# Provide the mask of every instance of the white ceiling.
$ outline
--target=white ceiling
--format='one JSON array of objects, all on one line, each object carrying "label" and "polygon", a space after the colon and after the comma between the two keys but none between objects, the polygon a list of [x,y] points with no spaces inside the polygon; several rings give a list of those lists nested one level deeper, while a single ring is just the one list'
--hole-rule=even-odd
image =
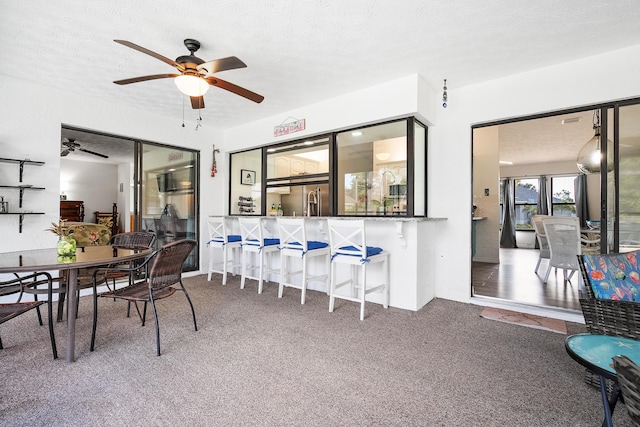
[{"label": "white ceiling", "polygon": [[[100,99],[127,104],[166,115],[182,117],[183,99],[170,78],[119,86],[113,80],[175,71],[172,67],[156,59],[116,43],[112,39],[125,39],[172,59],[188,53],[182,40],[195,37],[203,45],[196,54],[205,61],[235,55],[244,61],[249,68],[221,72],[219,77],[266,96],[261,105],[214,87],[205,96],[206,108],[202,111],[203,125],[227,128],[285,112],[312,103],[416,73],[440,90],[446,77],[450,89],[640,44],[640,8],[636,0],[599,1],[569,0],[494,0],[476,1],[436,0],[348,0],[283,1],[181,0],[132,1],[40,0],[20,1],[0,0],[0,73]],[[190,109],[186,98],[187,120],[194,121],[197,113]]]}]

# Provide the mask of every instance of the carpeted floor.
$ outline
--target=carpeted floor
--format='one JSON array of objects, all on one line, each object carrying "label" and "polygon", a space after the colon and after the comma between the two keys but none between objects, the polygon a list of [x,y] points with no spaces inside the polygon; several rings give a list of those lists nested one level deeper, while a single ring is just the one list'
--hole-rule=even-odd
[{"label": "carpeted floor", "polygon": [[[135,317],[125,318],[126,303],[100,299],[96,352],[88,352],[92,311],[91,297],[81,298],[77,332],[77,362],[52,361],[46,327],[38,327],[34,313],[28,313],[0,326],[5,349],[0,351],[0,425],[59,426],[185,425],[198,426],[594,426],[601,424],[602,410],[598,391],[583,383],[584,370],[565,353],[564,335],[480,318],[482,307],[436,299],[416,313],[368,303],[366,320],[358,321],[358,304],[339,300],[334,313],[328,313],[328,295],[310,291],[305,306],[299,304],[299,291],[286,288],[284,297],[278,300],[276,284],[266,283],[264,293],[258,296],[254,280],[240,291],[238,276],[223,287],[217,274],[214,281],[206,283],[206,275],[184,279],[197,310],[199,330],[195,333],[186,301],[180,293],[158,303],[163,355],[156,358],[153,322],[143,328]],[[625,407],[620,403],[614,415],[615,426],[631,426]],[[59,350],[64,354],[64,322],[56,325]],[[584,325],[567,323],[568,334],[584,332]]]}]

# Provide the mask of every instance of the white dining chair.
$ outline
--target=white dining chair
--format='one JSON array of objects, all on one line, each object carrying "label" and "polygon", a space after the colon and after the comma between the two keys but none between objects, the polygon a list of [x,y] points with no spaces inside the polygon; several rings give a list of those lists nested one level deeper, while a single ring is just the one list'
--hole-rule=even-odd
[{"label": "white dining chair", "polygon": [[[279,239],[272,237],[266,237],[265,219],[258,217],[238,217],[242,239],[242,268],[241,289],[244,289],[247,277],[258,281],[258,294],[262,293],[265,274],[269,274],[279,272],[279,269],[272,268],[272,255],[278,251]],[[254,273],[257,269],[258,275]]]},{"label": "white dining chair", "polygon": [[[278,217],[277,222],[280,241],[280,279],[278,297],[282,298],[285,286],[301,290],[301,304],[305,304],[307,285],[309,281],[323,281],[327,283],[329,276],[329,267],[330,250],[328,242],[313,240],[308,239],[308,232],[309,220],[301,217],[293,218]],[[310,274],[311,260],[324,257],[322,270],[321,274]],[[299,284],[292,281],[292,276],[301,275]]]},{"label": "white dining chair", "polygon": [[[241,246],[242,240],[241,235],[234,234],[230,234],[230,229],[227,218],[223,217],[209,216],[207,222],[209,233],[209,240],[207,244],[209,247],[209,260],[208,281],[211,281],[212,273],[217,273],[222,274],[222,285],[226,285],[227,279],[228,268],[231,267],[231,273],[235,276],[237,268],[241,267]],[[220,252],[222,260],[218,262],[216,252]]]},{"label": "white dining chair", "polygon": [[559,216],[555,216],[542,221],[549,246],[550,254],[549,265],[543,282],[546,284],[552,267],[563,269],[563,283],[570,281],[574,273],[579,269],[578,256],[581,252],[581,244],[579,220],[577,217]]},{"label": "white dining chair", "polygon": [[[329,311],[333,313],[336,298],[343,299],[360,303],[360,321],[364,320],[366,296],[371,293],[378,292],[383,294],[383,305],[386,309],[389,304],[389,253],[378,247],[367,246],[366,239],[365,220],[328,219],[328,223],[331,252],[331,270]],[[379,284],[368,287],[367,269],[378,263],[382,264],[382,274],[376,276],[381,279]],[[337,270],[340,263],[350,266],[350,274],[349,279],[337,283]],[[351,285],[351,295],[337,293],[338,289],[347,285]],[[359,281],[358,272],[361,276]]]},{"label": "white dining chair", "polygon": [[547,239],[544,228],[542,222],[545,219],[552,217],[548,215],[541,215],[537,214],[532,217],[533,222],[535,231],[535,236],[537,240],[539,248],[539,255],[537,263],[534,271],[537,275],[542,259],[550,259],[550,251]]}]

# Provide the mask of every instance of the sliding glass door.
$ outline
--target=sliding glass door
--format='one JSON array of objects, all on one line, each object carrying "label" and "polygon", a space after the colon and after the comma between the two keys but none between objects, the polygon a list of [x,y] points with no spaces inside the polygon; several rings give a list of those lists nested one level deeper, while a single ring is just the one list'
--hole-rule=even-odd
[{"label": "sliding glass door", "polygon": [[[199,153],[195,151],[141,142],[137,151],[137,180],[139,184],[137,194],[137,204],[140,208],[136,217],[137,229],[156,233],[156,247],[181,239],[197,239],[199,218],[198,195]],[[197,246],[184,264],[184,271],[193,271],[199,268]]]},{"label": "sliding glass door", "polygon": [[[640,248],[640,112],[640,105],[621,106],[619,110],[618,127],[619,152],[618,173],[618,243],[620,252],[626,252]],[[614,126],[610,123],[609,137],[613,140],[614,132]],[[612,188],[611,183],[607,187]]]}]

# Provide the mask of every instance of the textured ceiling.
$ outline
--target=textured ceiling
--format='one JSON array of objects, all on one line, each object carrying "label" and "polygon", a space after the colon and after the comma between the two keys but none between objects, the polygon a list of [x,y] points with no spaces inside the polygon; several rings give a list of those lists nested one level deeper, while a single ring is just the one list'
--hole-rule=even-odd
[{"label": "textured ceiling", "polygon": [[[112,39],[128,40],[172,59],[188,53],[182,40],[193,37],[203,44],[197,55],[204,61],[234,55],[243,60],[249,68],[220,72],[219,77],[265,96],[261,105],[214,87],[205,96],[206,107],[202,112],[203,124],[226,128],[288,111],[295,108],[416,73],[421,75],[439,89],[446,77],[449,89],[640,44],[640,9],[636,0],[599,1],[567,0],[488,0],[482,1],[422,0],[375,1],[367,0],[264,1],[200,0],[113,1],[91,2],[84,0],[38,0],[22,1],[0,0],[0,73],[100,99],[126,104],[167,115],[182,116],[184,100],[170,78],[121,86],[111,83],[115,80],[150,74],[171,73],[175,70],[163,62],[116,43]],[[187,100],[187,120],[196,117]]]}]

